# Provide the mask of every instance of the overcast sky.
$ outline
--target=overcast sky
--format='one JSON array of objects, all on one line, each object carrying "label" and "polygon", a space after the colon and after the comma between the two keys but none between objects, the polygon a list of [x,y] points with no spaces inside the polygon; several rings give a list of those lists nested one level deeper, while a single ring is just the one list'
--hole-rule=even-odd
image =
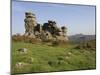
[{"label": "overcast sky", "polygon": [[52,20],[56,21],[59,27],[64,26],[66,26],[68,29],[68,35],[72,35],[81,33],[84,34],[88,35],[95,34],[95,6],[89,6],[77,5],[61,4],[45,3],[29,2],[13,1],[12,4],[12,34],[19,33],[23,34],[25,30],[24,25],[25,12],[30,11],[36,14],[37,20],[37,22],[42,24],[48,21],[48,20]]}]

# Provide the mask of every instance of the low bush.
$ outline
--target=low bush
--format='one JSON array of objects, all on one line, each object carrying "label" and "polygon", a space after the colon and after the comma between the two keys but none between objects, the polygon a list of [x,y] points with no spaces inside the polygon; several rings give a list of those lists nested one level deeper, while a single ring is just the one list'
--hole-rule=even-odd
[{"label": "low bush", "polygon": [[95,50],[96,48],[96,44],[95,40],[90,40],[92,41],[89,41],[81,43],[74,48],[78,49],[88,49]]},{"label": "low bush", "polygon": [[12,41],[15,42],[19,42],[32,43],[33,44],[37,42],[39,42],[41,41],[35,38],[32,38],[27,36],[19,35],[13,35],[12,37]]}]

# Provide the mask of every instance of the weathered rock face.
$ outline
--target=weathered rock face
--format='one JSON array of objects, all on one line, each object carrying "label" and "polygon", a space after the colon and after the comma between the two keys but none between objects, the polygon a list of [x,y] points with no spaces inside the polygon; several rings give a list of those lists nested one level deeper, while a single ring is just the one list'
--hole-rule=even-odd
[{"label": "weathered rock face", "polygon": [[34,14],[30,12],[26,12],[25,15],[25,20],[24,18],[25,26],[25,35],[28,36],[35,37],[34,34],[34,28],[37,24],[35,14]]},{"label": "weathered rock face", "polygon": [[41,37],[42,41],[48,41],[52,40],[52,36],[50,32],[48,31],[42,31],[41,33]]},{"label": "weathered rock face", "polygon": [[63,26],[60,28],[57,27],[57,23],[54,21],[50,20],[49,19],[47,23],[45,23],[42,25],[36,22],[36,18],[35,14],[34,14],[30,12],[26,12],[25,15],[25,20],[24,18],[25,26],[25,36],[30,36],[28,37],[36,38],[37,40],[37,38],[42,40],[43,41],[54,40],[54,39],[62,41],[68,41],[67,32],[67,28],[64,26]]}]

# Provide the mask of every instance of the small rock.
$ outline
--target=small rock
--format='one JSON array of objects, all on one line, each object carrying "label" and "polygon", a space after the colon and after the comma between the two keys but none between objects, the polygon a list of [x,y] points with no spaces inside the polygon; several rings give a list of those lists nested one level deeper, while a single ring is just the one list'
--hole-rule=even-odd
[{"label": "small rock", "polygon": [[30,57],[29,63],[32,64],[34,62],[34,58],[32,57]]},{"label": "small rock", "polygon": [[68,55],[67,57],[66,55],[65,59],[69,59]]},{"label": "small rock", "polygon": [[20,69],[25,67],[26,66],[30,64],[27,64],[29,63],[19,62],[15,64],[15,67]]},{"label": "small rock", "polygon": [[16,50],[22,54],[26,54],[28,50],[29,49],[23,48],[19,48],[21,49]]},{"label": "small rock", "polygon": [[16,68],[22,68],[23,66],[23,62],[20,62],[16,63]]},{"label": "small rock", "polygon": [[73,53],[69,52],[68,51],[68,55],[71,55]]}]

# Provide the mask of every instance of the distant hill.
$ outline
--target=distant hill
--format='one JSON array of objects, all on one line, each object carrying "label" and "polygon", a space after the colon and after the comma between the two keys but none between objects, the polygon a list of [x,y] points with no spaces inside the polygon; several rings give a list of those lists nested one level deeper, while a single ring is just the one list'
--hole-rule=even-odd
[{"label": "distant hill", "polygon": [[69,36],[69,41],[74,42],[83,42],[92,40],[96,39],[96,36],[94,35],[87,35],[79,34],[75,34],[77,35],[73,35]]}]

